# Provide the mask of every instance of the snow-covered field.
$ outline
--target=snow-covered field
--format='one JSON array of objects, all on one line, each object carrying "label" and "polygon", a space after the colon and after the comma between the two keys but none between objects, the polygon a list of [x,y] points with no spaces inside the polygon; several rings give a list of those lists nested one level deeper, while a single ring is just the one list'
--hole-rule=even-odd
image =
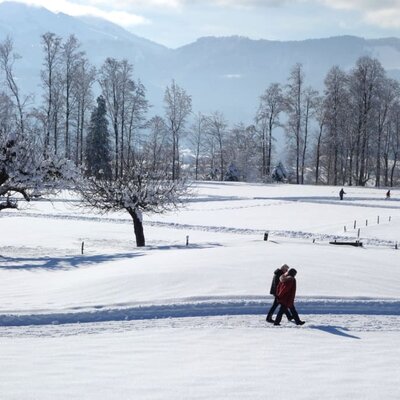
[{"label": "snow-covered field", "polygon": [[[338,199],[338,188],[306,186],[200,182],[193,186],[194,195],[187,207],[177,212],[145,218],[146,248],[135,248],[132,224],[127,214],[94,215],[78,208],[72,194],[65,193],[50,201],[38,201],[17,211],[0,212],[0,370],[0,399],[168,399],[399,399],[400,388],[400,252],[394,248],[400,241],[400,190],[391,190],[392,198],[386,201],[384,189],[347,188],[344,201]],[[297,308],[306,325],[298,327],[284,320],[279,328],[265,323],[265,315],[272,301],[268,294],[273,271],[284,263],[297,269]],[[329,244],[330,241],[356,241],[359,233],[363,248]],[[263,241],[265,231],[269,233],[269,241]]]}]

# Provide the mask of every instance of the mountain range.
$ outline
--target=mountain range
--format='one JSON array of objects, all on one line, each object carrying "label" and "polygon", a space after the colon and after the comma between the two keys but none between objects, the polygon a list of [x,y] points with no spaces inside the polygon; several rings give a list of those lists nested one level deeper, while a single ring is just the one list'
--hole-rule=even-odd
[{"label": "mountain range", "polygon": [[391,77],[400,78],[400,38],[367,39],[350,36],[345,36],[297,41],[254,40],[243,37],[204,37],[179,48],[172,49],[138,36],[108,21],[90,17],[74,17],[61,13],[55,14],[45,9],[12,2],[0,3],[0,42],[9,34],[13,39],[15,51],[23,57],[15,65],[21,88],[27,93],[40,91],[40,72],[43,56],[40,41],[41,35],[49,31],[65,38],[72,33],[76,35],[91,62],[98,67],[102,64],[106,57],[127,58],[134,66],[136,77],[141,79],[147,89],[150,102],[153,106],[152,113],[162,113],[162,101],[165,88],[173,78],[192,96],[194,111],[210,112],[219,110],[232,122],[251,122],[257,106],[259,96],[271,82],[285,83],[293,65],[298,62],[303,64],[307,83],[322,90],[325,74],[335,64],[347,70],[351,69],[360,56],[369,55],[379,59]]}]

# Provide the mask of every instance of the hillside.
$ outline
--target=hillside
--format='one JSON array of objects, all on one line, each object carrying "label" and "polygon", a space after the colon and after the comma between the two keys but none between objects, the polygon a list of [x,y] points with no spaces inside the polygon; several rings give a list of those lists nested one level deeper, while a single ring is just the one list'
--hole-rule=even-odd
[{"label": "hillside", "polygon": [[193,96],[195,110],[207,113],[216,110],[222,111],[233,123],[242,120],[250,122],[256,109],[259,95],[270,82],[285,82],[292,66],[297,62],[303,63],[307,82],[321,89],[324,77],[331,66],[336,64],[348,70],[361,55],[370,55],[378,58],[392,77],[400,77],[400,40],[396,38],[378,39],[369,40],[361,38],[348,36],[285,42],[264,40],[253,40],[242,37],[205,37],[176,49],[171,49],[135,35],[112,23],[96,18],[77,18],[62,14],[54,14],[43,8],[30,7],[21,4],[9,2],[0,4],[0,40],[9,34],[14,38],[16,51],[23,57],[18,63],[18,73],[22,88],[27,92],[38,92],[42,54],[40,44],[40,36],[48,30],[65,37],[73,32],[82,43],[83,47],[92,63],[99,67],[107,56],[121,59],[126,58],[134,64],[136,75],[141,78],[147,89],[150,102],[154,105],[153,112],[162,112],[162,101],[164,88],[173,78]]},{"label": "hillside", "polygon": [[[76,195],[65,192],[48,200],[34,201],[23,210],[1,211],[0,217],[0,259],[0,367],[2,371],[0,390],[2,399],[167,400],[199,399],[262,400],[268,398],[306,400],[313,399],[341,400],[398,399],[400,343],[400,271],[395,243],[400,238],[400,190],[394,188],[391,199],[386,200],[384,189],[349,187],[344,201],[339,200],[337,186],[271,185],[211,182],[196,182],[193,186],[193,196],[185,208],[162,215],[144,216],[147,245],[138,249],[134,245],[132,221],[127,213],[110,213],[104,217],[76,207]],[[296,307],[305,325],[297,326],[284,318],[279,326],[267,323],[265,317],[273,299],[269,292],[273,271],[284,263],[297,270]],[[361,228],[360,239],[365,247],[329,245],[329,240],[354,241],[358,235],[352,224],[355,219]],[[288,376],[290,385],[276,385],[283,376]],[[269,241],[262,239],[268,229]]]}]

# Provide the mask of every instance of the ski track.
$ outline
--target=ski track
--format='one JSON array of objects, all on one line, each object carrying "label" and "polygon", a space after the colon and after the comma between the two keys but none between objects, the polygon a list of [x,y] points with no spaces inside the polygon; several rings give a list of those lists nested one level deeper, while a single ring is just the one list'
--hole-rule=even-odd
[{"label": "ski track", "polygon": [[[325,234],[319,234],[301,231],[275,230],[241,228],[237,228],[221,226],[195,225],[156,221],[145,221],[143,225],[148,226],[184,230],[191,230],[220,233],[226,233],[244,235],[262,235],[267,231],[271,236],[295,239],[305,239],[322,242],[335,241],[346,241],[353,242],[357,239],[353,236]],[[47,214],[24,212],[21,211],[17,213],[7,212],[0,213],[0,218],[8,216],[18,217],[41,218],[65,220],[70,220],[107,223],[122,224],[132,224],[131,220],[120,218],[116,218],[89,216],[62,214]],[[397,241],[360,237],[359,239],[364,245],[375,246],[394,247],[397,243]]]},{"label": "ski track", "polygon": [[[246,297],[221,298],[217,297],[211,298],[193,298],[161,304],[139,304],[119,306],[97,306],[90,308],[78,308],[59,311],[27,313],[6,313],[0,314],[0,327],[43,325],[58,325],[80,323],[93,323],[118,321],[166,319],[205,317],[254,315],[265,315],[272,303],[271,299],[266,300],[265,297],[250,296]],[[352,298],[341,299],[337,298],[299,297],[296,301],[296,306],[300,314],[315,315],[389,316],[400,316],[400,300],[396,299]]]}]

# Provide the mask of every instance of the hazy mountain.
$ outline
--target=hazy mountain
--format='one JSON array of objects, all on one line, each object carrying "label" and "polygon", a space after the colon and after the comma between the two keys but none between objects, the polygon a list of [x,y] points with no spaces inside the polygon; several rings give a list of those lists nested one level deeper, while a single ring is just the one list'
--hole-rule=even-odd
[{"label": "hazy mountain", "polygon": [[171,49],[135,35],[112,23],[96,18],[77,18],[62,14],[54,14],[43,8],[37,8],[11,2],[0,4],[0,41],[7,35],[13,36],[16,51],[24,57],[18,63],[18,73],[21,85],[25,91],[38,92],[39,76],[42,60],[40,37],[45,32],[50,31],[64,37],[74,33],[82,43],[83,47],[92,63],[99,67],[106,57],[126,58],[134,64],[137,77],[141,78],[148,90],[149,99],[154,106],[153,112],[162,112],[162,101],[164,88],[173,78],[192,95],[195,110],[206,112],[221,110],[233,123],[242,120],[250,122],[256,108],[259,96],[268,84],[275,81],[285,83],[291,68],[298,61],[304,65],[307,83],[321,89],[323,85],[323,79],[330,67],[336,64],[348,70],[361,55],[370,55],[378,58],[393,77],[400,77],[400,39],[394,38],[368,40],[349,36],[286,42],[262,40],[253,40],[241,37],[206,37],[177,49]]},{"label": "hazy mountain", "polygon": [[[161,61],[166,57],[170,50],[163,46],[137,36],[108,21],[90,17],[80,18],[72,17],[65,14],[55,14],[43,8],[33,7],[18,3],[8,2],[0,4],[0,41],[9,34],[13,39],[16,52],[22,56],[22,60],[18,61],[17,66],[21,83],[24,89],[30,92],[36,92],[39,84],[40,76],[40,70],[43,59],[41,44],[41,35],[49,31],[65,38],[74,33],[80,41],[89,58],[94,65],[100,66],[106,57],[127,58],[135,65],[136,72],[147,84],[148,90],[152,93],[157,80],[158,70]],[[156,89],[154,93],[158,96],[160,89]]]}]

